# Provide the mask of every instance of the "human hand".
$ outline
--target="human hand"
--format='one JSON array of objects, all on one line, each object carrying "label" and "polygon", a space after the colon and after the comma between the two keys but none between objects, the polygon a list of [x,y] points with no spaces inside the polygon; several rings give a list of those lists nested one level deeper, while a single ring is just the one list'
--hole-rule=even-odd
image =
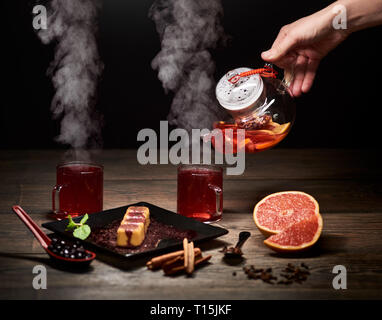
[{"label": "human hand", "polygon": [[267,62],[273,63],[284,70],[284,75],[292,78],[289,86],[293,95],[298,96],[309,91],[312,85],[321,59],[344,40],[345,40],[349,33],[345,30],[337,30],[332,27],[332,14],[325,9],[310,16],[305,17],[281,28],[279,33],[270,50],[263,52],[261,56]]}]

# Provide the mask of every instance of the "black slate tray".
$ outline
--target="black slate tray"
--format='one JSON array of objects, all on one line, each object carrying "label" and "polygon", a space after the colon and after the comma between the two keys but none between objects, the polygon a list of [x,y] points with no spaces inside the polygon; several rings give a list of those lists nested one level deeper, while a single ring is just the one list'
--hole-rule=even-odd
[{"label": "black slate tray", "polygon": [[[92,228],[104,227],[116,220],[122,220],[127,208],[131,206],[145,206],[149,208],[151,217],[164,224],[171,225],[178,229],[191,231],[195,235],[191,240],[196,243],[213,239],[229,233],[227,229],[207,224],[183,216],[146,202],[140,202],[138,203],[132,204],[96,213],[89,214],[89,218],[87,224]],[[145,251],[134,253],[123,254],[106,247],[101,246],[87,239],[82,242],[96,248],[123,257],[141,257],[145,255],[156,254],[178,248],[182,245],[182,241],[172,240],[174,241],[164,241],[157,247],[153,249],[149,249]],[[74,238],[70,232],[66,232],[65,229],[68,223],[68,219],[45,223],[42,226],[54,232],[66,236],[64,237]],[[77,217],[73,219],[75,222],[79,222],[82,217]]]}]

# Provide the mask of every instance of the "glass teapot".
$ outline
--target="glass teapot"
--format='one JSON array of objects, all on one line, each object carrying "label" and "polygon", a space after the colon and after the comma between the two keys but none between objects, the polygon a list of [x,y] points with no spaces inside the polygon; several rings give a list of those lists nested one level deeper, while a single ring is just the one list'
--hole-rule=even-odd
[{"label": "glass teapot", "polygon": [[[266,150],[276,145],[287,136],[295,119],[295,105],[289,89],[284,81],[277,79],[277,72],[273,69],[271,65],[266,64],[263,68],[258,69],[242,68],[238,68],[230,71],[221,78],[216,87],[216,97],[222,107],[225,108],[232,117],[232,121],[221,121],[214,123],[214,128],[221,130],[223,135],[223,144],[218,146],[212,138],[212,142],[215,148],[224,153],[230,150],[235,153],[244,148],[246,153],[253,153]],[[244,142],[239,143],[237,137],[238,129],[245,129],[245,137]],[[227,148],[227,144],[231,144],[230,148]]]}]

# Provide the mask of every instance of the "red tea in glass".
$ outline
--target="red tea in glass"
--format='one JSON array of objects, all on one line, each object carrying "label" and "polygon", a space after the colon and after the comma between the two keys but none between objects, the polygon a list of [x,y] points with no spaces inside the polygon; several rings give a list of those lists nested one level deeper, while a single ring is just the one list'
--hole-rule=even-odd
[{"label": "red tea in glass", "polygon": [[56,185],[53,190],[52,198],[53,202],[53,212],[55,217],[59,219],[67,217],[69,214],[73,217],[85,214],[86,213],[92,213],[102,211],[103,207],[103,167],[99,165],[83,162],[69,162],[57,166],[56,173]]},{"label": "red tea in glass", "polygon": [[223,206],[223,176],[221,167],[210,165],[183,165],[178,168],[177,205],[177,212],[182,215],[193,218],[202,222],[210,223],[220,220],[222,216]]},{"label": "red tea in glass", "polygon": [[240,143],[237,138],[237,130],[241,128],[236,124],[228,123],[222,121],[214,123],[214,129],[220,129],[222,133],[222,143],[216,143],[215,137],[211,135],[211,141],[214,147],[221,153],[236,153],[239,151],[244,149],[246,153],[254,153],[267,150],[276,145],[286,137],[290,130],[291,123],[280,124],[270,121],[255,129],[245,129],[245,139]]}]

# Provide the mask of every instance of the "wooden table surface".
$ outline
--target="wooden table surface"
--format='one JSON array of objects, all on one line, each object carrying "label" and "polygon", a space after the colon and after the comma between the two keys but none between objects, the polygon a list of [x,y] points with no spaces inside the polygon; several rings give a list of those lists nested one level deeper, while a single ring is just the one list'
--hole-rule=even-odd
[{"label": "wooden table surface", "polygon": [[[382,299],[382,208],[381,159],[377,151],[368,150],[300,149],[276,149],[253,155],[247,155],[245,173],[241,176],[224,176],[224,217],[218,224],[229,230],[229,234],[200,246],[205,252],[212,255],[211,264],[196,271],[192,279],[182,275],[175,277],[166,277],[160,272],[151,272],[144,266],[146,259],[121,264],[110,256],[100,255],[87,272],[70,272],[54,268],[46,255],[31,234],[11,210],[11,205],[20,204],[40,224],[49,220],[48,216],[51,206],[51,189],[55,182],[55,166],[63,155],[62,151],[44,151],[38,150],[22,151],[0,150],[0,299],[7,299],[226,299]],[[263,237],[254,225],[251,213],[255,204],[267,194],[285,190],[300,190],[312,194],[319,202],[324,221],[323,233],[319,242],[313,249],[302,255],[286,256],[275,253],[263,245]],[[153,165],[141,166],[136,162],[136,150],[104,150],[95,157],[105,167],[104,210],[140,201],[146,201],[170,210],[176,210],[176,167],[171,165]],[[276,274],[288,263],[300,264],[302,261],[311,267],[311,275],[304,284],[274,285],[248,279],[241,268],[245,265],[254,265],[258,267],[272,267]],[[252,236],[243,248],[246,260],[241,264],[232,266],[225,263],[219,251],[224,244],[235,244],[239,231],[250,231]],[[32,268],[39,263],[47,266],[47,290],[35,290],[32,286]],[[347,270],[347,290],[334,290],[332,284],[333,275],[332,270],[335,265],[344,265]]]}]

